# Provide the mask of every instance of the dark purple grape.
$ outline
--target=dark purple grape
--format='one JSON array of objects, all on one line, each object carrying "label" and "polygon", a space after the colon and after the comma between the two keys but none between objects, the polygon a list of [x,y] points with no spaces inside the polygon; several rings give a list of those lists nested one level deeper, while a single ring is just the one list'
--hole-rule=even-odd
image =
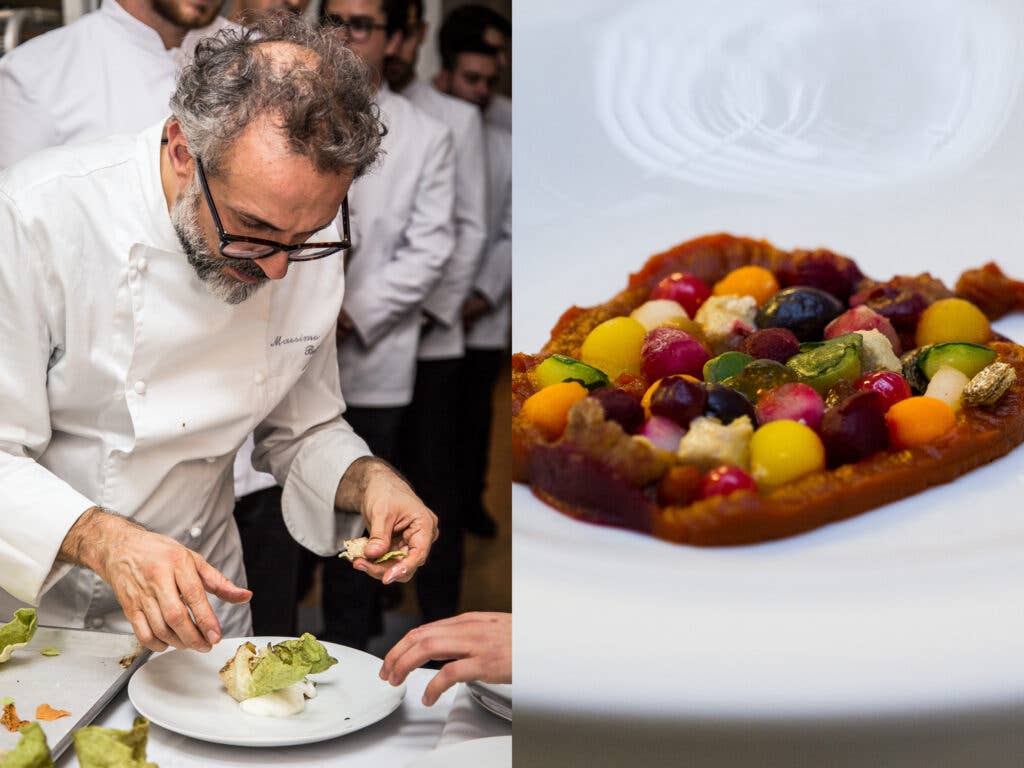
[{"label": "dark purple grape", "polygon": [[845,311],[845,306],[831,294],[811,287],[798,286],[781,290],[768,300],[759,310],[756,317],[757,326],[762,329],[769,328],[787,328],[801,341],[818,341],[822,339],[825,326]]},{"label": "dark purple grape", "polygon": [[888,448],[889,438],[882,399],[876,392],[860,392],[849,397],[840,404],[826,411],[821,424],[821,433],[829,466],[833,467],[856,462],[870,455]]},{"label": "dark purple grape", "polygon": [[791,330],[784,328],[770,328],[757,331],[744,339],[741,343],[739,351],[747,354],[756,359],[768,359],[784,363],[799,352],[799,341]]},{"label": "dark purple grape", "polygon": [[678,375],[664,378],[653,394],[650,403],[650,410],[652,414],[670,419],[685,428],[694,419],[703,414],[708,398],[707,391],[702,383],[685,379]]},{"label": "dark purple grape", "polygon": [[707,403],[705,407],[705,414],[716,418],[723,424],[728,424],[737,418],[745,415],[749,417],[752,426],[756,426],[757,422],[754,408],[748,399],[735,390],[720,384],[708,384],[707,389]]},{"label": "dark purple grape", "polygon": [[643,409],[637,400],[620,389],[611,386],[598,389],[590,393],[589,397],[599,400],[604,411],[606,420],[617,422],[627,434],[633,434],[642,426],[644,419]]}]

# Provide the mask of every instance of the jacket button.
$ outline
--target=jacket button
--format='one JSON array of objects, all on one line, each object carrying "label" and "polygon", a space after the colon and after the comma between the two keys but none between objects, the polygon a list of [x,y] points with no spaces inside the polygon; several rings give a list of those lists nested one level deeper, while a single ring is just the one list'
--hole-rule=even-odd
[{"label": "jacket button", "polygon": [[265,379],[265,374],[261,371],[257,371],[254,375],[254,380],[256,384],[260,384],[264,383]]},{"label": "jacket button", "polygon": [[104,618],[100,616],[95,616],[97,617],[92,618],[90,623],[93,628],[101,628],[105,622]]},{"label": "jacket button", "polygon": [[189,534],[192,539],[197,539],[201,536],[202,532],[202,528],[199,526],[195,526],[190,529]]},{"label": "jacket button", "polygon": [[210,457],[206,457],[205,460],[207,463],[211,464],[216,462],[217,458],[212,456]]},{"label": "jacket button", "polygon": [[145,394],[146,390],[146,383],[142,380],[137,380],[134,385],[134,390],[137,394],[141,395]]}]

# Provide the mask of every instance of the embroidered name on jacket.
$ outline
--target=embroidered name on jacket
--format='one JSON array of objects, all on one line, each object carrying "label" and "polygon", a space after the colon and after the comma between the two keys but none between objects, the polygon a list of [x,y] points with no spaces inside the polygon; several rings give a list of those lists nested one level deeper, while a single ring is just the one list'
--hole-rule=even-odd
[{"label": "embroidered name on jacket", "polygon": [[297,343],[308,342],[314,342],[320,339],[320,335],[305,335],[289,337],[283,337],[279,335],[271,342],[270,346],[274,347]]}]

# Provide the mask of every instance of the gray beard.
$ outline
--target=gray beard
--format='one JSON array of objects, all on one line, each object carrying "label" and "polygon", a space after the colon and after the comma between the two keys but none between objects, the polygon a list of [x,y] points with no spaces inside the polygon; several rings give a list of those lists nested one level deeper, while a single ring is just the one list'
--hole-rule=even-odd
[{"label": "gray beard", "polygon": [[[229,259],[212,251],[209,247],[199,225],[198,213],[201,197],[197,176],[193,175],[192,179],[186,189],[180,194],[171,211],[171,222],[189,263],[194,269],[198,277],[212,296],[233,305],[239,304],[247,300],[269,281],[258,265],[247,259]],[[228,264],[239,273],[258,279],[257,283],[245,283],[227,275],[222,270]]]}]

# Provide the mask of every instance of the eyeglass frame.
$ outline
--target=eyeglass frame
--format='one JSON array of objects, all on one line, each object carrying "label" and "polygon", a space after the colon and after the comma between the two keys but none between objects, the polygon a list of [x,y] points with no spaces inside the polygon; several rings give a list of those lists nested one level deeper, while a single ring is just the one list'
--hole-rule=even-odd
[{"label": "eyeglass frame", "polygon": [[[334,29],[345,28],[349,39],[358,43],[364,42],[370,38],[374,30],[382,30],[386,31],[390,26],[385,23],[375,23],[371,16],[355,15],[347,19],[340,14],[325,12],[322,17],[323,24]],[[363,30],[359,33],[365,32],[365,37],[358,38],[354,35],[355,29],[351,22],[351,18],[369,19],[371,23]]]},{"label": "eyeglass frame", "polygon": [[[321,259],[341,251],[349,251],[352,247],[347,194],[341,205],[342,227],[342,241],[334,241],[292,244],[286,244],[267,239],[229,234],[224,229],[210,191],[201,159],[196,155],[195,160],[200,184],[219,237],[219,251],[225,258],[250,260],[268,258],[282,251],[288,254],[288,262],[303,262]],[[242,242],[268,246],[275,249],[268,254],[245,256],[224,253],[224,248],[234,242]],[[328,249],[323,254],[306,258],[291,258],[290,252],[306,249],[321,249]]]}]

